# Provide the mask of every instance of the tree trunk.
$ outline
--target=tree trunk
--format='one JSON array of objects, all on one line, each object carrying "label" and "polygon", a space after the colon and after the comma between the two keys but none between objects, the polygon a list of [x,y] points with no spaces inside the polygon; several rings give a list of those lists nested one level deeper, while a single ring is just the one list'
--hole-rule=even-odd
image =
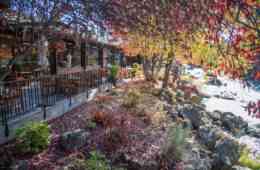
[{"label": "tree trunk", "polygon": [[152,71],[152,64],[150,59],[144,58],[143,64],[143,68],[144,74],[146,80],[149,81],[153,80]]},{"label": "tree trunk", "polygon": [[167,62],[165,68],[164,78],[162,86],[162,88],[167,88],[168,86],[170,75],[170,71],[172,67],[173,61],[173,55],[172,57],[170,53],[168,56]]},{"label": "tree trunk", "polygon": [[155,75],[156,79],[159,75],[159,73],[160,73],[163,66],[163,58],[161,55],[158,60],[159,60],[157,65],[156,69],[155,73],[156,71]]},{"label": "tree trunk", "polygon": [[157,57],[155,56],[153,56],[151,60],[151,75],[154,79],[155,75],[155,70],[157,62]]},{"label": "tree trunk", "polygon": [[150,77],[150,72],[149,74],[150,70],[149,72],[151,66],[151,62],[146,58],[144,58],[143,63],[144,76],[147,81],[149,81]]}]

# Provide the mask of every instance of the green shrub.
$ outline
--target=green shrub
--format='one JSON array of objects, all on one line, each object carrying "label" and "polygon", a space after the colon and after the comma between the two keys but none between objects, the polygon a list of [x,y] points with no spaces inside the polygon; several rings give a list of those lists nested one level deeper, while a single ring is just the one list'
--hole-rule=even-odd
[{"label": "green shrub", "polygon": [[47,148],[49,143],[50,143],[50,130],[47,123],[34,122],[30,122],[23,127],[16,130],[16,133],[17,147],[21,152],[26,153],[36,153],[41,151],[42,150]]},{"label": "green shrub", "polygon": [[119,67],[116,65],[112,65],[110,69],[110,74],[111,78],[116,79],[118,73]]},{"label": "green shrub", "polygon": [[87,120],[86,124],[86,128],[89,129],[95,129],[97,125],[95,124],[97,123],[92,120]]},{"label": "green shrub", "polygon": [[200,104],[202,101],[202,97],[198,96],[191,96],[190,101],[194,104]]},{"label": "green shrub", "polygon": [[131,90],[131,91],[127,93],[127,94],[124,98],[123,105],[128,108],[134,107],[140,102],[141,94],[136,90]]},{"label": "green shrub", "polygon": [[181,161],[182,159],[183,153],[185,148],[187,144],[187,140],[189,132],[189,129],[185,128],[180,124],[170,127],[168,134],[168,135],[166,144],[163,150],[163,157],[167,159],[172,159],[168,161],[174,160],[177,161]]},{"label": "green shrub", "polygon": [[140,73],[141,68],[139,64],[138,63],[134,63],[131,70],[131,76],[134,77],[138,74],[139,71]]},{"label": "green shrub", "polygon": [[67,167],[63,169],[66,170],[64,169],[68,170],[88,170],[86,163],[87,162],[83,159],[73,159],[70,163],[70,164],[66,166]]},{"label": "green shrub", "polygon": [[250,158],[249,154],[249,150],[245,149],[244,149],[241,154],[240,157],[239,161],[240,165],[250,168],[253,170],[259,170],[260,168],[260,160],[254,160]]},{"label": "green shrub", "polygon": [[108,161],[105,156],[101,153],[96,151],[92,151],[91,153],[90,151],[90,158],[86,160],[87,170],[109,170],[111,169]]},{"label": "green shrub", "polygon": [[103,154],[97,151],[93,151],[89,153],[91,154],[90,155],[89,159],[85,160],[83,159],[79,159],[77,158],[72,160],[72,161],[67,167],[68,170],[126,170],[126,169],[118,167],[112,167],[109,163],[109,162]]},{"label": "green shrub", "polygon": [[14,64],[14,67],[17,72],[21,72],[23,70],[23,66],[24,66],[22,63],[18,62]]}]

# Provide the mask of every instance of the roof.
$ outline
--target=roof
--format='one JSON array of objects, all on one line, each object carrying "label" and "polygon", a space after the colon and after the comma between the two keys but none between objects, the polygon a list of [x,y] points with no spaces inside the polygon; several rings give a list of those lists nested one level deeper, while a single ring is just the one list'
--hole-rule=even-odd
[{"label": "roof", "polygon": [[10,0],[1,0],[0,3],[0,9],[7,9],[10,5]]},{"label": "roof", "polygon": [[88,44],[93,45],[99,47],[104,47],[114,50],[120,50],[121,52],[121,48],[118,46],[111,44],[107,43],[99,42],[96,40],[90,39],[86,41],[88,42],[86,43],[90,43]]}]

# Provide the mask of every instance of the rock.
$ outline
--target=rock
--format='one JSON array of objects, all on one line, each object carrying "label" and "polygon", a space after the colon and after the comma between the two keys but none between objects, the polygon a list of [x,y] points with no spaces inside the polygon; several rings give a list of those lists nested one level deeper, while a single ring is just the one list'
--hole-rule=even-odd
[{"label": "rock", "polygon": [[187,170],[211,170],[212,165],[211,164],[212,161],[211,160],[207,154],[203,153],[200,152],[202,151],[196,150],[192,150],[192,151],[189,155],[188,161],[185,161],[184,168],[182,169]]},{"label": "rock", "polygon": [[222,139],[217,142],[215,147],[216,149],[216,158],[214,162],[214,168],[217,169],[230,170],[233,165],[237,162],[240,156],[240,149],[239,143],[234,140],[227,137],[223,139]]},{"label": "rock", "polygon": [[210,126],[201,126],[199,129],[198,134],[200,139],[203,144],[207,146],[210,150],[214,150],[215,148],[216,142],[223,137],[223,133],[222,135],[221,130],[216,127],[212,126],[208,125]]},{"label": "rock", "polygon": [[234,166],[230,169],[233,170],[252,170],[250,168],[238,166]]},{"label": "rock", "polygon": [[213,78],[207,82],[207,84],[217,86],[222,86],[222,83],[220,79],[219,81],[219,79],[215,77]]},{"label": "rock", "polygon": [[198,105],[195,105],[185,104],[183,108],[180,110],[178,110],[180,115],[181,114],[184,117],[189,119],[190,120],[192,124],[194,129],[198,129],[202,124],[210,122],[206,114],[206,112],[204,108]]},{"label": "rock", "polygon": [[228,112],[224,112],[222,115],[221,119],[222,125],[225,129],[229,131],[234,135],[239,137],[246,134],[248,126],[248,123],[243,120],[242,117],[238,116],[236,116],[232,113]]},{"label": "rock", "polygon": [[260,124],[256,124],[256,125],[249,126],[247,130],[246,134],[253,137],[260,138]]},{"label": "rock", "polygon": [[212,166],[212,161],[209,155],[210,155],[210,152],[200,147],[196,142],[194,143],[192,142],[184,153],[183,156],[183,164],[184,162],[183,169],[186,170],[211,170]]},{"label": "rock", "polygon": [[11,169],[13,170],[29,170],[29,166],[28,161],[24,160],[19,160],[21,161],[18,161],[16,165]]},{"label": "rock", "polygon": [[28,170],[29,169],[29,165],[27,161],[23,160],[21,161],[19,161],[18,168],[17,170]]},{"label": "rock", "polygon": [[169,104],[165,105],[164,104],[164,109],[167,113],[168,114],[171,116],[174,121],[177,120],[178,116],[178,112],[176,111],[172,105],[167,105]]},{"label": "rock", "polygon": [[207,112],[207,113],[212,120],[215,121],[219,121],[221,119],[222,113],[219,111],[214,111],[212,112]]},{"label": "rock", "polygon": [[83,130],[79,129],[77,129],[77,130],[64,133],[61,137],[60,140],[61,147],[67,151],[69,151],[78,149],[87,143],[87,138],[89,135],[89,133]]}]

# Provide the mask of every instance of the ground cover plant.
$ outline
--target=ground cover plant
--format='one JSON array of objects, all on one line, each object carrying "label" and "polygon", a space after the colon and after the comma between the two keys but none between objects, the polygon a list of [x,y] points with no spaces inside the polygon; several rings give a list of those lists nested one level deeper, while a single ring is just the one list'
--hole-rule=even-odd
[{"label": "ground cover plant", "polygon": [[42,151],[42,150],[47,148],[50,142],[50,128],[49,128],[47,123],[44,123],[32,122],[25,125],[25,126],[19,129],[17,129],[16,134],[16,138],[17,142],[16,146],[19,151],[25,153],[36,153]]}]

